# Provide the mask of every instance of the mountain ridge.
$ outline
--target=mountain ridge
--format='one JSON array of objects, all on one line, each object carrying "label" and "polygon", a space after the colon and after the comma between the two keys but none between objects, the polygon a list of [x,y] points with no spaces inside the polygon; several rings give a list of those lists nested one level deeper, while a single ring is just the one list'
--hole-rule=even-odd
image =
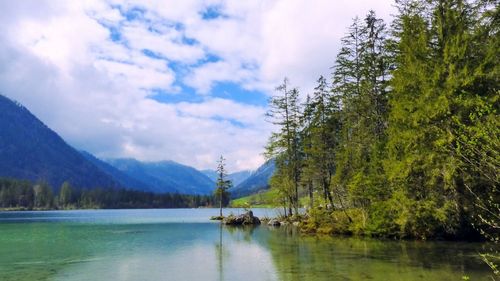
[{"label": "mountain ridge", "polygon": [[154,162],[144,162],[130,158],[119,158],[115,159],[105,159],[104,161],[129,176],[150,186],[153,191],[158,193],[167,192],[206,195],[212,193],[215,188],[215,183],[208,177],[201,172],[194,168],[171,160],[166,160]]},{"label": "mountain ridge", "polygon": [[[216,172],[212,170],[206,170],[200,171],[192,167],[169,160],[154,162],[143,162],[130,158],[122,158],[102,160],[88,152],[77,150],[70,145],[60,136],[34,115],[20,103],[0,94],[0,177],[5,177],[29,180],[33,182],[47,181],[57,192],[63,182],[69,182],[73,187],[86,189],[99,188],[125,188],[134,190],[158,193],[174,193],[208,195],[213,193],[215,188]],[[233,190],[245,193],[244,188],[236,188],[256,173],[246,170],[229,174],[228,178],[234,182]]]},{"label": "mountain ridge", "polygon": [[29,180],[34,182],[41,181],[47,182],[56,190],[66,181],[79,188],[116,188],[121,186],[115,180],[83,157],[79,152],[64,141],[60,136],[41,121],[26,108],[18,102],[14,101],[3,95],[0,96],[0,176]]},{"label": "mountain ridge", "polygon": [[[249,170],[243,170],[241,171],[240,171],[228,174],[227,177],[232,182],[233,186],[237,186],[238,185],[250,176],[255,171]],[[216,182],[218,177],[218,173],[214,170],[206,169],[204,170],[200,170],[200,173],[201,172],[211,179],[212,181]]]},{"label": "mountain ridge", "polygon": [[275,170],[275,162],[271,159],[262,165],[254,172],[247,178],[239,184],[228,190],[231,194],[231,198],[237,198],[253,194],[258,192],[269,188],[269,181]]},{"label": "mountain ridge", "polygon": [[116,180],[122,187],[133,190],[137,190],[142,191],[151,192],[153,191],[150,186],[145,183],[134,178],[121,171],[104,161],[100,159],[88,152],[84,151],[79,151],[85,158],[91,162],[96,166]]}]

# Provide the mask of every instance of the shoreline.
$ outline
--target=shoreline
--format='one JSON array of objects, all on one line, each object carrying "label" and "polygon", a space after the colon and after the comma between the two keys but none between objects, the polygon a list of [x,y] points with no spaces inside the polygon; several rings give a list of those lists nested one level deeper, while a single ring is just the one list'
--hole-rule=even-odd
[{"label": "shoreline", "polygon": [[[293,228],[297,229],[299,234],[304,236],[321,238],[334,237],[350,237],[374,239],[384,241],[417,241],[419,242],[434,241],[463,242],[470,243],[488,243],[490,242],[479,235],[472,235],[469,237],[446,237],[440,236],[420,238],[409,236],[387,235],[389,236],[379,235],[372,235],[365,233],[359,233],[336,231],[333,230],[329,232],[322,232],[321,228],[326,226],[322,225],[311,228],[310,221],[308,221],[308,215],[305,213],[298,216],[295,215],[291,217],[280,216],[268,217],[259,217],[261,224],[254,226],[256,227],[262,225],[274,228]],[[268,207],[259,207],[255,207],[249,208],[249,210],[262,208],[263,209]],[[270,207],[275,209],[279,209],[279,207]],[[241,209],[246,209],[248,208],[239,207]],[[331,227],[331,225],[326,225],[327,227]],[[220,220],[221,220],[225,217],[223,216]],[[234,208],[239,208],[237,207],[231,207]]]},{"label": "shoreline", "polygon": [[[419,242],[434,241],[465,242],[472,243],[488,243],[488,240],[474,239],[446,238],[442,237],[437,237],[426,239],[421,239],[409,237],[390,237],[361,234],[347,233],[324,233],[316,231],[307,231],[303,224],[307,221],[303,217],[297,218],[278,216],[270,217],[264,216],[259,218],[263,224],[253,226],[253,227],[264,226],[271,228],[294,228],[298,230],[298,234],[308,237],[316,237],[321,239],[335,237],[350,237],[374,239],[384,241],[417,241]],[[57,209],[35,208],[31,209],[27,208],[0,208],[0,212],[36,212],[59,211],[76,211],[123,210],[163,210],[186,209],[210,209],[210,207],[205,207],[201,208],[77,208]],[[225,209],[244,209],[246,208],[234,207],[233,206]],[[255,207],[254,209],[271,209],[273,208],[261,207]],[[278,221],[279,225],[275,223],[268,224],[273,221]],[[210,217],[207,217],[207,221],[209,221]],[[213,207],[213,209],[219,209],[214,207]],[[225,216],[231,216],[229,214]]]}]

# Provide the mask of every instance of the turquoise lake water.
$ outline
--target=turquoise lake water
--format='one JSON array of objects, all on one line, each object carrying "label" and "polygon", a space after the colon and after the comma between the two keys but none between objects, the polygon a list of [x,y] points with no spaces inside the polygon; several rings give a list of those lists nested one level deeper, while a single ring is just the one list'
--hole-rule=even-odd
[{"label": "turquoise lake water", "polygon": [[[171,280],[175,281],[192,280],[256,280],[462,280],[463,275],[473,280],[490,280],[491,272],[477,255],[488,247],[481,243],[447,242],[397,241],[336,237],[303,237],[291,228],[272,228],[265,226],[250,228],[226,227],[208,220],[210,216],[218,214],[218,209],[170,209],[166,210],[102,210],[23,212],[0,212],[0,281],[27,280]],[[271,209],[255,209],[254,215],[271,217],[277,214]],[[241,209],[225,209],[225,213],[243,213]]]}]

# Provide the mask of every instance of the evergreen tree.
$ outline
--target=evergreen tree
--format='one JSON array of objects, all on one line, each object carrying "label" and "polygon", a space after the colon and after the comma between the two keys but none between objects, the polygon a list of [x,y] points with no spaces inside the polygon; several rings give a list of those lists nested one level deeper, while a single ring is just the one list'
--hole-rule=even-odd
[{"label": "evergreen tree", "polygon": [[[361,232],[367,234],[389,236],[409,236],[425,239],[431,237],[470,237],[478,232],[495,243],[499,241],[498,232],[500,149],[499,88],[500,66],[499,5],[493,0],[438,0],[432,1],[396,0],[398,14],[392,24],[392,32],[389,37],[385,24],[371,10],[363,21],[356,18],[342,41],[342,47],[335,61],[331,93],[324,78],[319,78],[313,97],[308,97],[302,111],[298,104],[295,89],[289,90],[286,79],[278,89],[279,95],[271,99],[269,116],[280,130],[271,136],[265,155],[276,159],[277,170],[271,181],[271,187],[278,188],[282,202],[291,214],[298,204],[298,182],[307,191],[312,207],[315,191],[322,194],[323,200],[331,209],[320,208],[320,203],[309,212],[309,221],[315,227],[344,233]],[[498,257],[497,253],[482,256],[497,273],[498,268],[494,261]]]},{"label": "evergreen tree", "polygon": [[34,190],[34,206],[38,208],[48,209],[52,208],[54,199],[53,194],[53,192],[51,188],[48,184],[47,182],[40,182],[39,184],[35,185]]},{"label": "evergreen tree", "polygon": [[333,89],[334,95],[340,98],[341,113],[339,118],[341,126],[340,141],[336,149],[336,170],[332,185],[334,193],[338,198],[338,203],[343,210],[346,206],[342,203],[345,199],[349,200],[350,206],[361,209],[365,218],[373,202],[384,200],[386,194],[382,161],[384,156],[386,137],[388,106],[387,78],[391,64],[387,42],[385,25],[382,20],[377,18],[374,12],[370,11],[363,22],[356,18],[350,28],[347,36],[343,38],[341,51],[337,57],[333,75]]},{"label": "evergreen tree", "polygon": [[217,178],[215,194],[219,199],[220,215],[221,218],[222,216],[222,210],[224,198],[228,198],[227,191],[232,185],[231,181],[227,179],[228,174],[225,167],[225,160],[222,155],[221,155],[218,161],[217,172],[218,178]]},{"label": "evergreen tree", "polygon": [[[484,121],[497,119],[492,106],[498,98],[498,78],[491,79],[494,69],[493,57],[484,56],[498,39],[484,38],[483,42],[477,41],[479,18],[469,2],[457,0],[442,0],[425,3],[415,2],[401,3],[401,14],[397,22],[399,26],[399,53],[397,59],[397,67],[393,74],[392,84],[393,92],[391,104],[389,144],[390,156],[388,163],[389,176],[393,186],[405,187],[399,192],[407,200],[402,209],[407,211],[404,227],[411,235],[424,237],[438,234],[457,235],[457,231],[465,231],[469,223],[465,212],[467,201],[466,187],[472,185],[469,181],[473,179],[479,179],[470,168],[470,163],[464,163],[464,159],[473,159],[466,156],[468,149],[463,145],[472,139],[492,145],[489,149],[494,148],[494,143],[486,138],[476,139],[473,132],[485,131],[476,126]],[[495,128],[494,124],[484,128]],[[477,142],[473,146],[477,148]]]},{"label": "evergreen tree", "polygon": [[332,95],[325,78],[322,75],[318,80],[318,85],[315,89],[312,99],[309,99],[304,108],[303,119],[303,124],[302,141],[304,154],[303,167],[303,181],[308,188],[310,199],[312,202],[312,186],[316,186],[323,198],[323,202],[328,203],[332,207],[334,202],[330,188],[330,181],[335,171],[335,157],[338,146],[341,127],[339,118],[340,108],[338,103]]},{"label": "evergreen tree", "polygon": [[59,196],[59,206],[63,207],[64,208],[68,206],[68,205],[72,203],[73,192],[69,182],[64,182],[61,187],[60,189]]},{"label": "evergreen tree", "polygon": [[289,89],[288,80],[285,78],[282,85],[278,86],[276,90],[280,95],[272,96],[269,102],[269,110],[266,115],[271,123],[278,126],[279,131],[272,133],[266,148],[266,157],[269,159],[275,159],[276,163],[276,167],[280,172],[274,176],[287,177],[284,179],[271,181],[271,188],[274,184],[279,183],[279,185],[274,187],[279,189],[281,193],[288,197],[287,201],[289,204],[289,214],[293,215],[292,207],[297,215],[298,214],[299,202],[299,190],[301,171],[301,157],[302,155],[300,141],[300,137],[301,113],[299,103],[299,91],[295,88]]}]

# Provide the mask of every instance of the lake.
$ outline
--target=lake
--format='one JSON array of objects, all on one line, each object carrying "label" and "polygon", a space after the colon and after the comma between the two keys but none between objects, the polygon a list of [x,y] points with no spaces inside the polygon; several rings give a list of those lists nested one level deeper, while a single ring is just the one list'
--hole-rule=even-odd
[{"label": "lake", "polygon": [[[94,210],[27,212],[0,212],[0,281],[25,280],[172,280],[178,281],[189,280],[353,280],[462,280],[462,276],[469,276],[471,280],[488,280],[491,272],[478,256],[486,245],[479,243],[448,242],[394,241],[354,238],[334,237],[317,238],[300,236],[293,228],[271,228],[267,226],[252,228],[226,227],[207,219],[218,214],[218,209],[167,209],[163,210]],[[275,211],[271,209],[254,209],[255,216],[275,216]],[[225,209],[224,213],[243,213],[242,209]]]}]

